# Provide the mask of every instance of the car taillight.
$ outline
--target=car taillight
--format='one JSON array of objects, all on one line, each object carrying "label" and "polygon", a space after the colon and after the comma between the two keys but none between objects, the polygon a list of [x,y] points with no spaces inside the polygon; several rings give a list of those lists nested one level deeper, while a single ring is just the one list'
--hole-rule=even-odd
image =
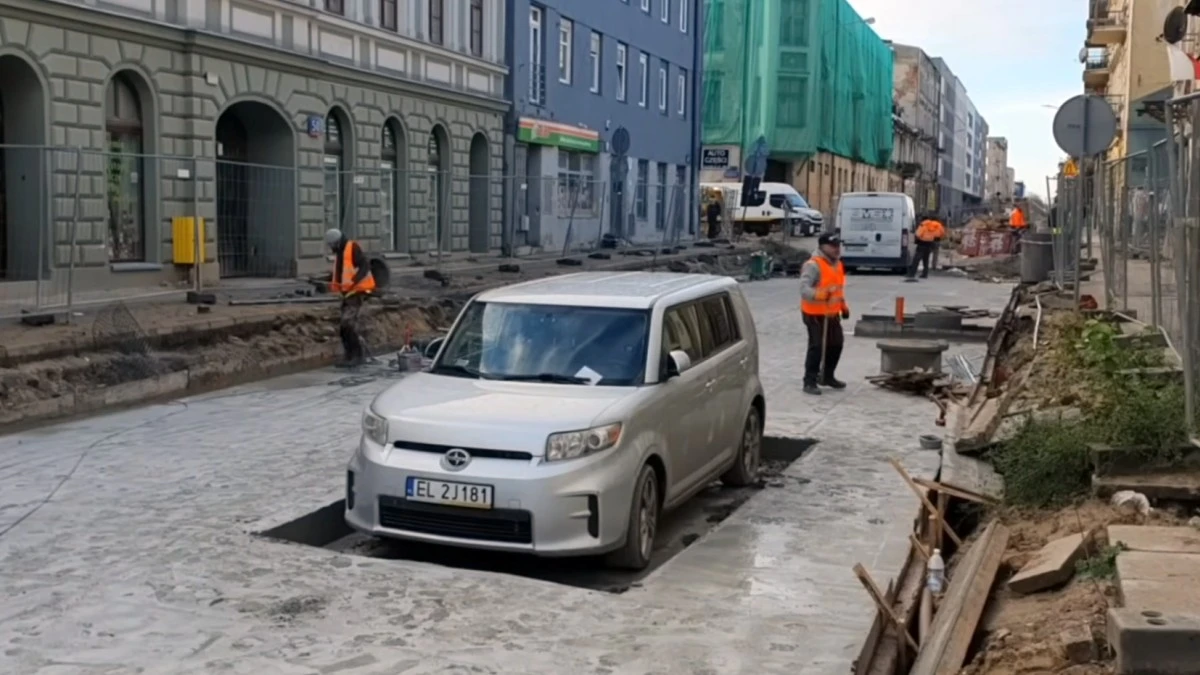
[{"label": "car taillight", "polygon": [[902,238],[901,242],[903,248],[909,248],[909,233],[906,231],[902,233]]}]

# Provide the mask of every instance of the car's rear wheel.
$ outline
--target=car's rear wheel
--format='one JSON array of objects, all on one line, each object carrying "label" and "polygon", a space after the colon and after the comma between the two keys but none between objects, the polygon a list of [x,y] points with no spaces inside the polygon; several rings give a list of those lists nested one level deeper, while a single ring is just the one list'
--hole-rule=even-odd
[{"label": "car's rear wheel", "polygon": [[654,545],[660,511],[660,503],[656,470],[648,464],[642,467],[635,484],[628,520],[626,540],[623,546],[609,554],[607,562],[610,566],[630,570],[643,570],[649,565]]},{"label": "car's rear wheel", "polygon": [[761,460],[762,431],[763,427],[760,411],[753,405],[747,415],[744,425],[738,455],[734,465],[722,476],[722,481],[727,485],[734,487],[744,487],[755,483],[758,479]]}]

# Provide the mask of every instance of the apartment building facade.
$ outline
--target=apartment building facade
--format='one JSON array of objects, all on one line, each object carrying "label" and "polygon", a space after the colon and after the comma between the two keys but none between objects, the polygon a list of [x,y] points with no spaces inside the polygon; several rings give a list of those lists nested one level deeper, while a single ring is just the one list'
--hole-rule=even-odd
[{"label": "apartment building facade", "polygon": [[919,47],[893,43],[894,64],[893,79],[897,136],[894,164],[901,189],[912,197],[919,210],[932,210],[938,208],[938,147],[940,88],[940,74],[933,60]]},{"label": "apartment building facade", "polygon": [[4,0],[0,28],[5,40],[0,56],[0,100],[3,104],[3,171],[0,222],[5,281],[18,283],[58,274],[69,265],[80,287],[146,286],[188,278],[192,268],[175,264],[174,219],[197,215],[204,219],[204,276],[291,276],[326,270],[325,229],[339,227],[372,250],[407,256],[433,250],[486,251],[501,247],[501,194],[474,195],[468,175],[492,176],[502,171],[506,76],[504,7],[481,0],[105,0]]},{"label": "apartment building facade", "polygon": [[510,121],[515,138],[512,154],[513,172],[527,178],[512,195],[514,224],[519,244],[550,249],[592,241],[606,233],[620,239],[644,243],[694,236],[697,219],[698,177],[692,169],[701,148],[697,107],[700,17],[695,0],[607,0],[600,2],[506,0],[507,19],[513,27],[508,51],[512,72],[508,92],[514,107]]},{"label": "apartment building facade", "polygon": [[939,210],[949,217],[981,202],[986,148],[987,125],[973,105],[963,84],[942,58],[936,56],[933,60],[940,74],[938,149]]}]

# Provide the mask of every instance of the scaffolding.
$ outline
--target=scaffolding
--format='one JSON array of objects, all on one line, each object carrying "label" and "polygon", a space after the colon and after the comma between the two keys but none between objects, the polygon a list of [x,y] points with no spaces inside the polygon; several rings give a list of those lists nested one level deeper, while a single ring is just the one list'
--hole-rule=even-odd
[{"label": "scaffolding", "polygon": [[703,140],[706,145],[735,145],[745,150],[760,136],[766,137],[772,156],[804,161],[819,152],[827,152],[879,167],[888,167],[893,151],[893,57],[891,49],[852,8],[846,0],[705,0]]}]

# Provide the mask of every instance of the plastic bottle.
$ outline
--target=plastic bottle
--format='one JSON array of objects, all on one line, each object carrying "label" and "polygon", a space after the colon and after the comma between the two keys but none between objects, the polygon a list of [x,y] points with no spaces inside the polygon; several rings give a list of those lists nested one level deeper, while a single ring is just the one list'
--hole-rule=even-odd
[{"label": "plastic bottle", "polygon": [[941,555],[940,549],[934,549],[931,556],[928,565],[927,586],[933,596],[939,595],[944,591],[946,583],[945,574],[945,563]]}]

